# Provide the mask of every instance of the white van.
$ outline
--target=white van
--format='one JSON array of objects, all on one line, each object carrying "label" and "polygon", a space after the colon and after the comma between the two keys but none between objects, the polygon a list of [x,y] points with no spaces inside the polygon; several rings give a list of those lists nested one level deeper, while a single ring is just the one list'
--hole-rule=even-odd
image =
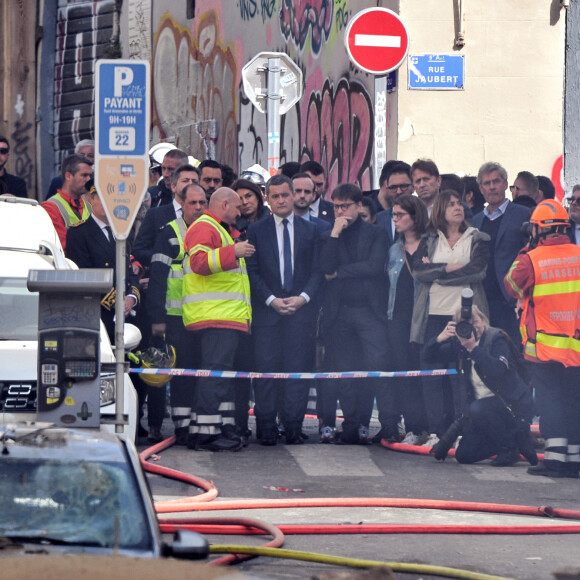
[{"label": "white van", "polygon": [[[28,270],[55,269],[78,269],[74,263],[66,259],[59,239],[49,216],[37,201],[0,195],[0,424],[36,420],[38,313],[38,294],[27,290]],[[128,416],[129,424],[124,426],[123,436],[134,441],[138,422],[136,393],[129,376],[125,373],[124,386],[124,413]],[[101,418],[109,421],[115,419],[115,373],[101,374]],[[114,363],[115,359],[109,338],[101,322],[101,363]],[[125,325],[134,339],[126,341],[135,347],[140,338],[139,330],[129,325]],[[114,433],[115,425],[109,423],[101,425],[101,429]]]}]

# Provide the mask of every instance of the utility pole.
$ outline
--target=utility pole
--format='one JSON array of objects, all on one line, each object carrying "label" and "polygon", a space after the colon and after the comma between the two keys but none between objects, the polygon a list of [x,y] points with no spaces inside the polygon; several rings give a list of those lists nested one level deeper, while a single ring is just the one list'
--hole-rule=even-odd
[{"label": "utility pole", "polygon": [[563,121],[564,129],[564,178],[566,193],[570,192],[573,186],[580,183],[580,0],[561,0],[561,4],[566,8],[565,55],[564,94],[564,117]]}]

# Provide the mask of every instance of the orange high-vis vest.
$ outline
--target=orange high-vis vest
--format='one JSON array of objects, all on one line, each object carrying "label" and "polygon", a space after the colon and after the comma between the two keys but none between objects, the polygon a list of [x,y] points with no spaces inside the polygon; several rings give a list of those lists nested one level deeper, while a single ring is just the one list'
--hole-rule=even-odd
[{"label": "orange high-vis vest", "polygon": [[[565,366],[580,366],[580,247],[573,244],[539,246],[527,254],[532,262],[535,276],[535,282],[532,295],[524,300],[521,327],[525,353],[529,357],[533,357],[545,362],[552,361],[560,362]],[[531,313],[534,318],[536,330],[527,326],[526,322]]]}]

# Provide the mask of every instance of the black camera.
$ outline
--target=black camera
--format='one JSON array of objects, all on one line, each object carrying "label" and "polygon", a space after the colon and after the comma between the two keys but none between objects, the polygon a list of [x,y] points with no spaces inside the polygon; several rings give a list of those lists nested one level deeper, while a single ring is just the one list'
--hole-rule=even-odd
[{"label": "black camera", "polygon": [[461,293],[461,319],[456,326],[456,332],[458,336],[464,339],[469,339],[475,332],[474,328],[470,321],[472,317],[473,295],[473,291],[469,288],[464,288]]}]

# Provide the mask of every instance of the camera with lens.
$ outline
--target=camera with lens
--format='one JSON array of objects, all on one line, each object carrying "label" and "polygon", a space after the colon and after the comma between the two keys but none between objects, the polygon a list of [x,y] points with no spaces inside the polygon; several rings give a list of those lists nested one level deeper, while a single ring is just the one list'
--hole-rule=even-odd
[{"label": "camera with lens", "polygon": [[464,339],[469,339],[475,332],[474,328],[470,321],[472,317],[473,295],[473,291],[469,288],[464,288],[461,293],[461,312],[460,314],[461,318],[456,327],[456,332],[458,336]]}]

